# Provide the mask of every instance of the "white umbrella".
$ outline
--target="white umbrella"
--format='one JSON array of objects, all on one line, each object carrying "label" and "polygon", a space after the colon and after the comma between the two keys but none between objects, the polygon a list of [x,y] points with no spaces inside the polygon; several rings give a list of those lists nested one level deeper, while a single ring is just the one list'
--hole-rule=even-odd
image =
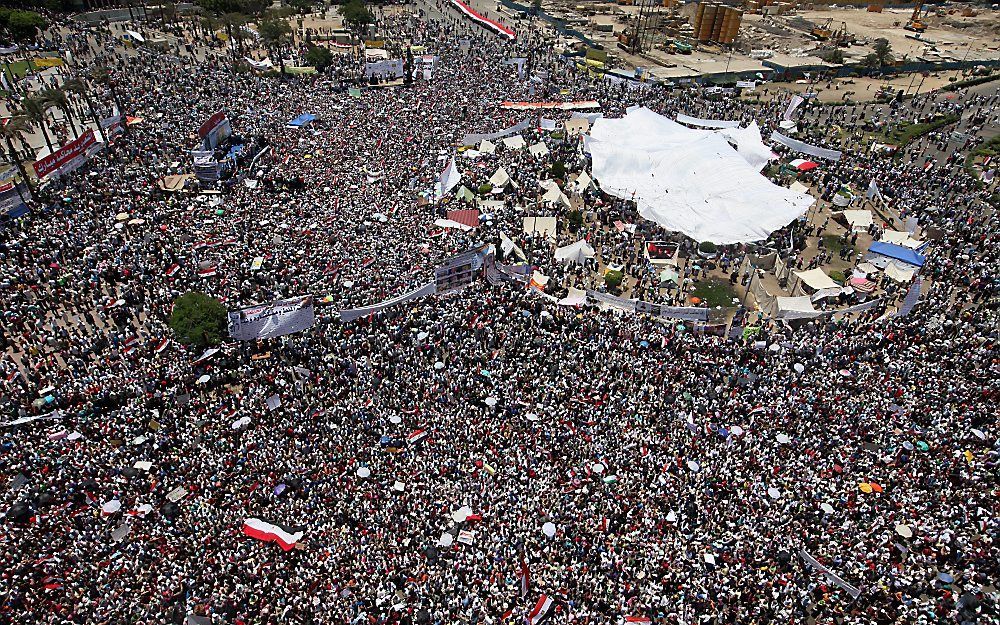
[{"label": "white umbrella", "polygon": [[803,364],[799,363],[794,363],[793,367],[795,371],[801,374],[805,371],[805,367]]},{"label": "white umbrella", "polygon": [[496,398],[490,397],[485,398],[485,402],[488,406],[493,407],[498,403]]},{"label": "white umbrella", "polygon": [[600,474],[604,472],[606,468],[604,464],[599,462],[592,465],[592,469],[594,473]]},{"label": "white umbrella", "polygon": [[435,370],[440,370],[444,368],[445,364],[441,361],[437,361],[434,365]]},{"label": "white umbrella", "polygon": [[780,490],[774,487],[770,487],[767,491],[768,495],[773,499],[778,499],[782,496]]},{"label": "white umbrella", "polygon": [[737,426],[731,426],[730,431],[733,435],[738,436],[742,435],[744,432],[743,428],[741,426],[735,425]]},{"label": "white umbrella", "polygon": [[688,468],[693,472],[697,472],[700,470],[700,466],[698,462],[692,460],[688,460],[687,463]]},{"label": "white umbrella", "polygon": [[835,511],[832,505],[828,503],[825,502],[820,505],[820,508],[827,514],[831,514]]},{"label": "white umbrella", "polygon": [[363,478],[368,478],[371,473],[369,468],[365,467],[361,467],[357,469],[357,473],[358,477]]},{"label": "white umbrella", "polygon": [[905,538],[911,538],[913,534],[912,529],[908,526],[904,524],[897,524],[895,528],[896,533]]},{"label": "white umbrella", "polygon": [[786,444],[790,442],[790,438],[787,434],[781,433],[777,435],[776,440],[781,444]]},{"label": "white umbrella", "polygon": [[542,530],[545,535],[550,538],[554,537],[555,533],[556,533],[557,529],[554,523],[551,522],[547,522],[542,525]]},{"label": "white umbrella", "polygon": [[401,423],[402,421],[401,417],[398,416],[398,415],[394,415],[389,418],[390,423],[397,425]]},{"label": "white umbrella", "polygon": [[460,523],[465,521],[472,513],[472,508],[466,505],[463,505],[452,513],[452,518],[456,523]]},{"label": "white umbrella", "polygon": [[106,502],[102,505],[102,512],[105,514],[113,514],[119,511],[121,507],[121,503],[118,499],[114,499]]}]

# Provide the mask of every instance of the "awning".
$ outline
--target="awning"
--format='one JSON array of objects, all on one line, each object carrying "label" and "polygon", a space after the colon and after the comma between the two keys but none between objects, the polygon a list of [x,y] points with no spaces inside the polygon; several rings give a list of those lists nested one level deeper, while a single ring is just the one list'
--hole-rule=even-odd
[{"label": "awning", "polygon": [[470,209],[466,210],[451,210],[447,212],[447,219],[476,229],[480,224],[479,219],[480,213],[478,209]]},{"label": "awning", "polygon": [[832,288],[837,288],[841,287],[819,268],[794,273],[804,284],[816,290]]}]

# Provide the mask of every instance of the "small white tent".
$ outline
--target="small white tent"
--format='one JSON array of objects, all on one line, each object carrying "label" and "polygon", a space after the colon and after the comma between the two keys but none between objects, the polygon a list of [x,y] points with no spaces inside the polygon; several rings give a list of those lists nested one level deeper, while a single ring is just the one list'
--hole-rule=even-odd
[{"label": "small white tent", "polygon": [[595,250],[588,244],[586,240],[581,240],[570,245],[557,248],[555,251],[555,260],[573,262],[583,264],[588,258],[593,258],[596,254]]}]

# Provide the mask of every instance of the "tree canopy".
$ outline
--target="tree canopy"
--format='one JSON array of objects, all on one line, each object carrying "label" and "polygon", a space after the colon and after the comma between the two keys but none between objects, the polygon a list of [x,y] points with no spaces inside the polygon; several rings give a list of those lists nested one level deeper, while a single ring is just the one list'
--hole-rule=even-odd
[{"label": "tree canopy", "polygon": [[352,30],[359,31],[375,20],[373,15],[362,0],[351,0],[340,6],[339,11],[344,20]]},{"label": "tree canopy", "polygon": [[37,12],[3,8],[0,8],[0,33],[16,42],[22,42],[29,41],[37,36],[39,32],[47,27],[47,21]]},{"label": "tree canopy", "polygon": [[309,65],[315,67],[318,72],[323,72],[333,63],[333,54],[328,48],[321,46],[313,46],[307,51],[305,59]]},{"label": "tree canopy", "polygon": [[213,14],[220,15],[236,13],[255,16],[262,14],[271,4],[268,0],[196,0],[196,4],[205,10]]},{"label": "tree canopy", "polygon": [[186,345],[205,346],[218,344],[226,334],[228,315],[226,308],[220,301],[201,292],[191,291],[179,297],[175,301],[169,324],[174,331],[178,341]]}]

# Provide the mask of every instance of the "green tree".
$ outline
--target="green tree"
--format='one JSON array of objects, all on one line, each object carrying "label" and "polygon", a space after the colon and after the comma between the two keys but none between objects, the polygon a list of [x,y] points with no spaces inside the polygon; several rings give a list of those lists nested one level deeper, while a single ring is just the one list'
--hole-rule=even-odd
[{"label": "green tree", "polygon": [[873,52],[869,56],[874,56],[878,67],[883,67],[894,62],[891,45],[887,39],[881,38],[875,40],[873,47]]},{"label": "green tree", "polygon": [[47,21],[37,12],[2,8],[0,12],[0,31],[8,36],[16,43],[23,43],[34,39],[39,33],[47,27]]},{"label": "green tree", "polygon": [[126,113],[124,108],[114,79],[109,68],[105,66],[95,66],[89,70],[89,78],[95,83],[107,88],[110,92],[118,114],[122,115],[121,124],[123,131],[127,134],[131,132],[128,127]]},{"label": "green tree", "polygon": [[50,106],[58,109],[63,112],[66,120],[68,122],[72,132],[72,138],[76,138],[78,134],[76,126],[74,122],[71,104],[66,92],[59,88],[46,88],[39,92],[39,97],[49,102]]},{"label": "green tree", "polygon": [[345,22],[351,29],[359,35],[365,27],[374,22],[374,17],[373,15],[362,0],[351,0],[340,6],[339,11]]},{"label": "green tree", "polygon": [[551,167],[549,172],[552,178],[555,179],[561,180],[565,179],[566,173],[566,168],[565,164],[561,161],[555,161]]},{"label": "green tree", "polygon": [[333,63],[333,54],[328,48],[321,46],[313,46],[307,51],[305,59],[307,64],[315,67],[317,71],[321,73]]},{"label": "green tree", "polygon": [[100,119],[97,114],[89,91],[89,87],[85,81],[76,77],[67,80],[63,83],[62,88],[65,92],[72,93],[83,98],[88,108],[92,121],[97,127],[98,132],[101,138],[105,143],[108,139],[100,125]]},{"label": "green tree", "polygon": [[258,31],[265,48],[278,56],[281,71],[282,75],[286,72],[283,57],[282,49],[289,40],[292,30],[287,20],[281,19],[264,19],[258,26]]},{"label": "green tree", "polygon": [[844,55],[842,51],[838,49],[831,50],[821,53],[821,58],[825,61],[832,64],[844,64]]},{"label": "green tree", "polygon": [[227,309],[220,301],[201,292],[192,291],[180,296],[175,301],[169,324],[177,336],[177,340],[186,345],[193,345],[203,347],[220,343],[226,332],[228,317]]}]

